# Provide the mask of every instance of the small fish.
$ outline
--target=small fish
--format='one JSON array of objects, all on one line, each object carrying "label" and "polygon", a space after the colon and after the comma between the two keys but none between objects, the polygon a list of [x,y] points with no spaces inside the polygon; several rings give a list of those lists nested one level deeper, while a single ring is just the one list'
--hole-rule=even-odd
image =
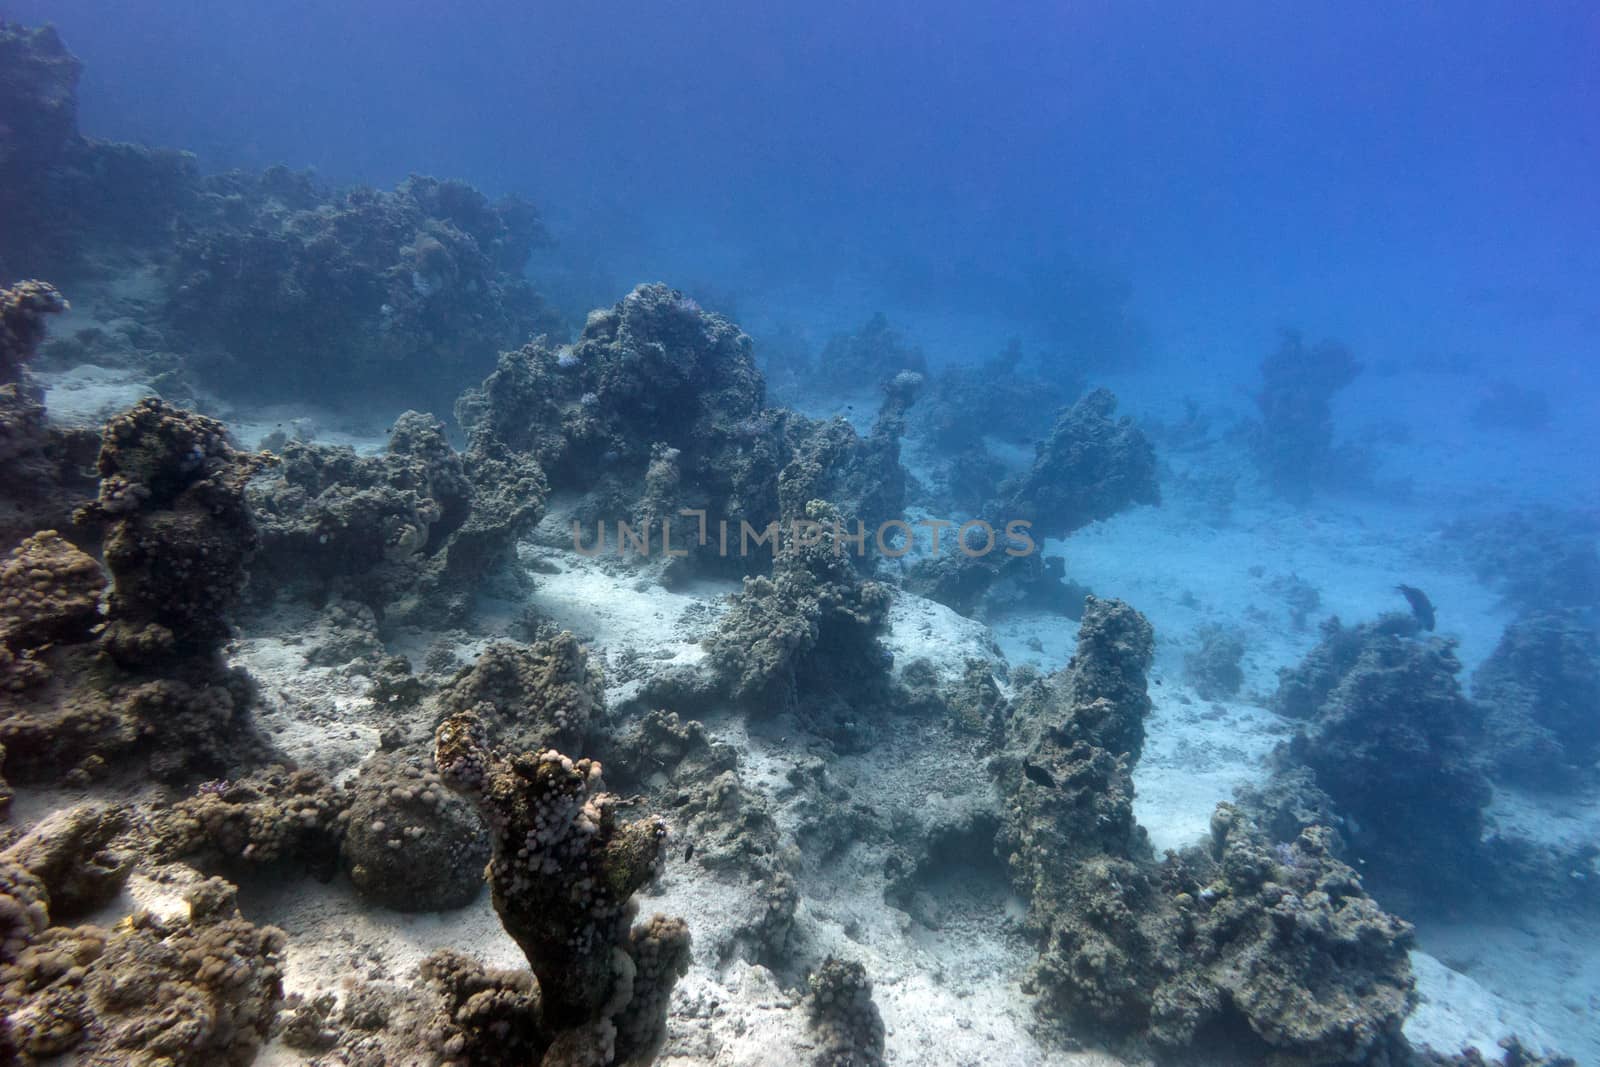
[{"label": "small fish", "polygon": [[1435,629],[1436,618],[1434,606],[1426,594],[1418,588],[1401,583],[1394,588],[1405,597],[1413,613],[1423,630],[1431,632]]},{"label": "small fish", "polygon": [[695,849],[694,843],[691,840],[686,846],[684,856],[684,862],[687,863],[691,861],[693,857]]}]

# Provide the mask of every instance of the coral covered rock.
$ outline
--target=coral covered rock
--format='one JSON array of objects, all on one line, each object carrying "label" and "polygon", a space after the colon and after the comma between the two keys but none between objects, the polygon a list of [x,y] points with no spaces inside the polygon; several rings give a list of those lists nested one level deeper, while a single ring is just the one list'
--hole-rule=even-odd
[{"label": "coral covered rock", "polygon": [[79,642],[90,639],[92,629],[100,622],[100,602],[108,581],[98,562],[69,544],[54,531],[43,531],[27,539],[0,562],[0,640],[15,654],[31,652],[58,641]]},{"label": "coral covered rock", "polygon": [[390,192],[361,188],[331,194],[280,168],[253,179],[235,173],[206,180],[177,253],[169,316],[205,357],[204,373],[230,392],[260,400],[313,395],[329,399],[379,396],[398,405],[435,406],[491,369],[496,354],[556,325],[520,271],[544,232],[532,205],[514,197],[493,203],[465,183],[413,176]]},{"label": "coral covered rock", "polygon": [[1286,677],[1313,679],[1304,691],[1315,709],[1288,746],[1288,764],[1307,767],[1337,810],[1355,825],[1347,837],[1353,855],[1365,863],[1366,876],[1393,888],[1434,894],[1472,882],[1483,830],[1483,811],[1491,795],[1476,752],[1482,732],[1482,710],[1463,695],[1457,678],[1460,668],[1452,640],[1416,636],[1416,622],[1409,616],[1392,616],[1350,631],[1331,623],[1322,644],[1308,656],[1306,666]]},{"label": "coral covered rock", "polygon": [[1254,442],[1257,459],[1266,481],[1275,491],[1292,500],[1304,502],[1316,487],[1348,479],[1358,465],[1354,458],[1334,444],[1332,401],[1336,394],[1353,382],[1363,369],[1344,346],[1330,340],[1308,347],[1296,333],[1286,332],[1277,350],[1262,363],[1262,383],[1254,398],[1262,417]]},{"label": "coral covered rock", "polygon": [[1600,638],[1577,612],[1553,610],[1524,613],[1508,625],[1493,653],[1473,676],[1473,695],[1483,706],[1492,761],[1502,775],[1521,784],[1541,788],[1572,784],[1580,773],[1591,771],[1600,755]]},{"label": "coral covered rock", "polygon": [[1153,649],[1149,623],[1125,604],[1089,599],[1077,652],[1063,673],[1025,688],[1015,701],[1010,748],[996,764],[1009,804],[1000,835],[1017,886],[1030,898],[1029,926],[1039,937],[1041,953],[1031,977],[1042,1013],[1131,1052],[1177,1057],[1222,1048],[1246,1062],[1305,1065],[1384,1063],[1404,1049],[1399,1029],[1414,1000],[1408,960],[1409,927],[1375,907],[1354,873],[1329,854],[1327,830],[1312,826],[1294,844],[1274,849],[1237,809],[1224,805],[1214,818],[1212,846],[1156,861],[1133,815],[1132,762],[1137,758],[1149,703],[1145,680]]},{"label": "coral covered rock", "polygon": [[54,286],[37,280],[28,280],[0,290],[0,385],[14,383],[20,379],[25,364],[32,358],[45,333],[46,316],[63,312],[69,309],[68,302]]},{"label": "coral covered rock", "polygon": [[494,853],[488,871],[494,906],[508,932],[521,947],[538,982],[540,1025],[549,1042],[545,1064],[629,1060],[636,1052],[627,1042],[654,1043],[669,989],[686,967],[688,942],[683,924],[659,917],[629,932],[632,895],[655,876],[663,859],[666,827],[659,819],[622,820],[622,799],[601,790],[601,766],[589,759],[573,761],[553,750],[502,757],[487,748],[482,722],[470,711],[447,718],[436,733],[435,762],[446,785],[475,802],[490,827]]},{"label": "coral covered rock", "polygon": [[107,527],[103,551],[113,582],[109,604],[114,654],[131,662],[148,662],[150,656],[198,655],[219,649],[228,636],[227,613],[236,603],[246,580],[245,566],[257,544],[256,532],[244,499],[244,484],[271,459],[237,452],[227,442],[225,427],[215,420],[171,407],[158,399],[148,399],[106,423],[99,461],[100,493],[88,510]]},{"label": "coral covered rock", "polygon": [[400,911],[437,911],[466,906],[483,888],[483,869],[490,856],[489,835],[475,811],[461,798],[449,791],[423,758],[380,753],[370,759],[352,785],[342,850],[343,865],[357,891],[366,899]]},{"label": "coral covered rock", "polygon": [[540,751],[553,746],[583,743],[593,722],[604,714],[604,690],[599,670],[590,665],[587,651],[570,632],[563,632],[525,647],[503,642],[490,645],[471,666],[463,669],[439,692],[438,706],[445,715],[474,710],[495,742],[511,748]]},{"label": "coral covered rock", "polygon": [[273,766],[237,781],[215,780],[201,784],[193,796],[180,801],[156,817],[152,838],[156,855],[164,859],[187,858],[203,866],[281,864],[304,867],[326,879],[335,868],[349,798],[316,772]]},{"label": "coral covered rock", "polygon": [[836,508],[815,500],[807,508],[810,536],[795,539],[775,560],[772,578],[750,578],[706,643],[710,662],[727,692],[739,704],[768,714],[791,708],[803,694],[825,702],[885,684],[889,659],[877,639],[886,619],[890,593],[879,583],[861,578],[851,560],[849,547],[834,530],[841,518]]},{"label": "coral covered rock", "polygon": [[[9,1024],[0,1035],[0,1051],[10,1052],[13,1061],[26,1066],[70,1051],[83,1064],[127,1064],[133,1067],[244,1067],[264,1045],[281,1001],[283,934],[274,928],[254,926],[237,915],[233,887],[214,878],[198,885],[189,895],[190,919],[164,919],[142,911],[110,930],[89,926],[34,931],[14,954],[0,953],[0,1010]],[[0,879],[0,903],[5,900],[5,882]]]},{"label": "coral covered rock", "polygon": [[1013,484],[1003,486],[1005,520],[1024,519],[1032,522],[1037,537],[1063,537],[1093,521],[1106,518],[1136,504],[1160,504],[1154,450],[1130,418],[1113,419],[1117,400],[1107,389],[1097,389],[1059,413],[1049,437],[1039,444],[1032,468]]},{"label": "coral covered rock", "polygon": [[811,1061],[817,1067],[873,1067],[884,1063],[885,1027],[872,997],[872,984],[862,964],[829,956],[810,977],[806,1004],[811,1026],[819,1045]]},{"label": "coral covered rock", "polygon": [[527,533],[542,516],[547,487],[534,461],[475,448],[462,455],[451,449],[441,424],[428,416],[408,411],[396,422],[384,455],[360,457],[350,448],[287,443],[277,472],[251,483],[247,496],[261,531],[262,549],[256,568],[262,590],[296,589],[320,601],[331,593],[367,604],[386,625],[463,616],[482,577],[507,559],[517,538]]},{"label": "coral covered rock", "polygon": [[83,804],[48,815],[0,854],[0,862],[9,862],[26,870],[41,882],[53,922],[71,921],[109,903],[120,890],[133,865],[133,851],[115,843],[130,827],[130,813],[125,809]]}]

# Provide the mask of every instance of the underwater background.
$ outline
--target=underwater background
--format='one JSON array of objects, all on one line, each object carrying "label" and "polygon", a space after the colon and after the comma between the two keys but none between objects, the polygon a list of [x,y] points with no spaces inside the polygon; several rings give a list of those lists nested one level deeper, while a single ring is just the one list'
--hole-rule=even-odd
[{"label": "underwater background", "polygon": [[0,8],[0,833],[0,1063],[545,1064],[1597,1064],[1600,1058],[1600,197],[1600,11],[1587,4],[944,3],[218,4],[20,0]]}]

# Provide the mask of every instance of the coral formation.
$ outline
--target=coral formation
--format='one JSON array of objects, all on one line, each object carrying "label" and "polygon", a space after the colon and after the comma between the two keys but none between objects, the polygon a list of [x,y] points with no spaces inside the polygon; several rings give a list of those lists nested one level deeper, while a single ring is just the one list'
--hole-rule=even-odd
[{"label": "coral formation", "polygon": [[871,388],[903,372],[926,373],[926,359],[920,350],[907,344],[901,335],[892,328],[886,316],[879,311],[853,333],[836,335],[829,339],[817,361],[816,374],[825,389],[846,391],[861,388]]},{"label": "coral formation", "polygon": [[510,749],[539,752],[551,747],[579,745],[587,740],[591,726],[605,715],[604,693],[600,672],[589,663],[588,652],[569,631],[524,646],[503,642],[490,645],[470,667],[463,668],[443,687],[436,701],[442,715],[473,711],[494,743]]},{"label": "coral formation", "polygon": [[344,819],[342,861],[353,885],[363,898],[399,911],[437,911],[466,906],[482,891],[482,871],[490,855],[489,836],[477,814],[459,797],[447,790],[427,759],[379,752],[369,759],[350,788],[351,798]]},{"label": "coral formation", "polygon": [[1592,608],[1600,605],[1600,517],[1588,512],[1536,508],[1462,518],[1449,523],[1443,532],[1446,543],[1456,548],[1482,582],[1519,609]]},{"label": "coral formation", "polygon": [[1091,522],[1104,519],[1137,504],[1160,504],[1155,455],[1151,445],[1129,418],[1113,419],[1117,400],[1107,389],[1096,389],[1059,413],[1048,438],[1037,445],[1033,467],[1017,480],[1001,485],[1006,520],[1023,519],[1033,522],[1035,537],[1064,537]]},{"label": "coral formation", "polygon": [[[821,707],[852,702],[853,695],[881,688],[887,678],[886,654],[876,639],[885,622],[890,596],[888,588],[860,576],[834,529],[842,520],[837,510],[823,501],[812,501],[804,514],[815,525],[815,543],[788,545],[774,562],[773,576],[749,578],[705,644],[711,664],[727,693],[741,705],[766,715],[794,707],[803,695]],[[828,713],[813,711],[821,719]]]},{"label": "coral formation", "polygon": [[1499,774],[1522,785],[1543,788],[1570,786],[1592,771],[1600,751],[1600,638],[1579,613],[1570,610],[1526,611],[1508,625],[1494,651],[1473,676],[1473,696],[1483,706],[1490,757]]},{"label": "coral formation", "polygon": [[1229,1048],[1246,1060],[1290,1064],[1378,1063],[1405,1048],[1399,1027],[1414,1001],[1406,948],[1410,928],[1376,908],[1352,871],[1330,855],[1324,828],[1312,827],[1287,848],[1275,850],[1238,810],[1223,804],[1213,818],[1211,843],[1156,863],[1132,810],[1132,765],[1139,755],[1149,703],[1145,674],[1152,660],[1153,636],[1148,623],[1124,603],[1089,599],[1077,651],[1066,670],[1019,693],[1010,749],[997,765],[1009,804],[1000,838],[1019,888],[1031,899],[1028,926],[1040,936],[1041,956],[1031,976],[1043,1012],[1122,1047],[1174,1057],[1197,1046]]},{"label": "coral formation", "polygon": [[[8,1023],[0,1033],[0,1054],[25,1067],[70,1052],[83,1064],[129,1064],[138,1067],[241,1067],[252,1062],[265,1042],[281,1001],[283,934],[277,929],[256,927],[237,914],[234,887],[216,878],[198,884],[188,895],[190,917],[170,919],[139,911],[111,930],[92,926],[43,928],[37,914],[10,933],[0,954],[0,1012]],[[20,900],[15,873],[0,881],[0,899]]]},{"label": "coral formation", "polygon": [[875,1067],[884,1063],[885,1027],[872,997],[872,983],[861,963],[829,956],[810,976],[806,1006],[818,1047],[810,1061],[818,1067]]},{"label": "coral formation", "polygon": [[106,423],[99,460],[100,492],[88,512],[107,527],[102,551],[113,582],[108,607],[112,630],[107,647],[124,662],[145,663],[152,657],[195,656],[215,652],[229,636],[227,614],[243,591],[248,561],[257,544],[256,530],[244,500],[244,484],[271,459],[237,452],[228,444],[225,427],[214,419],[175,409],[156,399],[148,399]]},{"label": "coral formation", "polygon": [[95,804],[83,804],[56,812],[40,821],[0,853],[0,864],[12,864],[28,871],[41,885],[52,922],[57,924],[79,918],[110,902],[120,890],[132,868],[134,856],[121,840],[133,823],[129,810]]},{"label": "coral formation", "polygon": [[194,220],[175,252],[175,283],[169,309],[172,320],[209,360],[212,379],[237,393],[264,400],[316,391],[323,399],[372,395],[373,389],[400,403],[443,402],[492,366],[495,354],[555,325],[521,272],[530,251],[546,239],[535,209],[516,197],[493,203],[465,183],[413,176],[389,192],[361,187],[330,195],[305,179],[277,168],[255,179],[234,173],[206,179],[191,215]]},{"label": "coral formation", "polygon": [[0,386],[15,383],[21,379],[25,365],[32,357],[44,337],[46,316],[63,312],[69,309],[68,302],[54,286],[37,280],[28,280],[0,290]]},{"label": "coral formation", "polygon": [[542,473],[531,460],[476,446],[459,455],[450,447],[442,425],[428,416],[408,411],[397,420],[384,455],[359,457],[352,449],[287,442],[274,475],[252,482],[247,495],[261,532],[262,550],[255,568],[263,591],[290,588],[319,599],[332,595],[351,598],[370,607],[386,627],[424,618],[460,619],[466,612],[480,579],[509,558],[515,543],[542,517],[547,490]]},{"label": "coral formation", "polygon": [[1354,381],[1364,368],[1343,345],[1329,340],[1309,347],[1296,332],[1284,333],[1277,349],[1262,362],[1262,382],[1254,398],[1261,417],[1253,444],[1264,479],[1274,491],[1292,501],[1304,503],[1315,489],[1348,480],[1351,471],[1360,467],[1348,450],[1335,446],[1332,405],[1335,396]]},{"label": "coral formation", "polygon": [[1184,655],[1185,678],[1201,698],[1207,700],[1227,700],[1237,695],[1244,682],[1244,675],[1240,663],[1245,651],[1243,642],[1238,632],[1229,628],[1217,626],[1203,626],[1196,632],[1196,647]]},{"label": "coral formation", "polygon": [[1490,790],[1477,759],[1477,743],[1482,731],[1483,711],[1463,695],[1457,678],[1460,668],[1453,640],[1419,636],[1419,625],[1413,615],[1393,614],[1348,630],[1332,619],[1324,629],[1324,639],[1297,670],[1286,671],[1274,704],[1308,716],[1288,746],[1287,766],[1306,766],[1339,812],[1361,829],[1348,835],[1352,853],[1362,861],[1369,877],[1401,890],[1436,894],[1472,882]]},{"label": "coral formation", "polygon": [[202,783],[193,794],[157,815],[152,828],[152,849],[162,859],[186,858],[202,866],[246,867],[271,863],[303,867],[326,880],[335,869],[349,798],[316,772],[273,765],[237,781],[215,780]]},{"label": "coral formation", "polygon": [[553,750],[502,757],[488,749],[483,724],[471,711],[450,716],[437,730],[435,761],[444,784],[475,802],[489,825],[494,849],[488,872],[493,903],[506,929],[522,949],[537,980],[540,1024],[550,1043],[544,1063],[576,1062],[583,1049],[598,1062],[628,1062],[657,1040],[668,991],[688,965],[688,932],[681,922],[658,917],[629,931],[632,895],[655,876],[664,857],[666,825],[657,819],[622,820],[623,800],[601,790],[601,766],[588,758],[574,761]]}]

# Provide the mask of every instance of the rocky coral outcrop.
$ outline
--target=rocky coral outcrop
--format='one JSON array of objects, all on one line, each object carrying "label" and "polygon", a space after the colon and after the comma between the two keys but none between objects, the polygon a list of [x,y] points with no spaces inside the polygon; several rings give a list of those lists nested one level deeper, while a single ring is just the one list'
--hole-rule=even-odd
[{"label": "rocky coral outcrop", "polygon": [[462,907],[476,898],[483,886],[482,871],[490,856],[489,835],[480,818],[463,799],[447,789],[425,756],[379,753],[370,758],[350,787],[351,799],[343,820],[342,864],[357,892],[365,899],[399,911],[438,911]]},{"label": "rocky coral outcrop", "polygon": [[1129,418],[1114,419],[1117,402],[1110,390],[1096,389],[1059,413],[1049,436],[1036,446],[1036,458],[1028,473],[1000,487],[1005,521],[1023,519],[1033,523],[1035,537],[1064,537],[1091,522],[1104,519],[1137,504],[1160,504],[1155,453],[1148,440]]},{"label": "rocky coral outcrop", "polygon": [[1333,620],[1324,629],[1324,639],[1300,668],[1286,673],[1276,704],[1286,707],[1311,707],[1310,714],[1288,746],[1284,767],[1305,766],[1339,813],[1353,824],[1346,835],[1352,856],[1364,863],[1366,876],[1398,891],[1437,896],[1474,882],[1490,789],[1477,756],[1483,725],[1482,709],[1466,698],[1457,679],[1461,667],[1452,640],[1422,635],[1414,616],[1396,614],[1347,630]]},{"label": "rocky coral outcrop", "polygon": [[268,864],[304,869],[326,880],[335,871],[350,798],[319,773],[274,765],[236,781],[214,780],[200,784],[194,794],[155,814],[150,832],[152,853],[162,860],[184,859],[203,867],[237,871]]},{"label": "rocky coral outcrop", "polygon": [[38,280],[26,280],[0,290],[0,385],[16,383],[21,379],[25,365],[32,358],[46,331],[46,316],[62,313],[70,308],[67,300],[54,286]]},{"label": "rocky coral outcrop", "polygon": [[583,745],[588,739],[591,727],[605,716],[604,688],[600,671],[590,664],[588,650],[569,632],[563,632],[525,646],[502,642],[490,645],[471,666],[462,669],[440,690],[437,703],[441,715],[474,711],[493,743],[515,750],[542,751],[550,747]]},{"label": "rocky coral outcrop", "polygon": [[1133,813],[1131,769],[1141,747],[1154,635],[1144,618],[1123,603],[1089,598],[1077,652],[1063,673],[1030,684],[1016,699],[1009,749],[995,764],[1008,805],[999,839],[1019,889],[1030,898],[1029,924],[1042,948],[1030,980],[1044,1014],[1125,1050],[1178,1059],[1202,1045],[1211,1053],[1221,1048],[1248,1061],[1288,1064],[1385,1063],[1405,1048],[1399,1029],[1413,1002],[1406,924],[1384,913],[1367,897],[1356,874],[1331,856],[1324,828],[1309,828],[1291,845],[1275,848],[1231,805],[1217,809],[1210,845],[1156,862]]},{"label": "rocky coral outcrop", "polygon": [[262,548],[255,570],[262,592],[292,589],[319,601],[332,595],[355,600],[371,608],[385,626],[421,621],[460,620],[483,577],[507,561],[515,545],[541,518],[548,489],[535,462],[478,446],[461,455],[452,450],[441,424],[427,415],[407,411],[395,422],[385,454],[360,457],[350,448],[286,443],[277,470],[249,485],[248,498],[261,532]]},{"label": "rocky coral outcrop", "polygon": [[[32,919],[13,926],[0,956],[0,1013],[8,1023],[0,1032],[0,1055],[25,1067],[71,1052],[83,1064],[128,1064],[137,1067],[244,1067],[265,1043],[281,1001],[283,934],[272,927],[257,927],[238,916],[233,886],[212,878],[189,892],[189,918],[163,918],[141,911],[111,930],[92,926],[44,928]],[[0,873],[0,904],[27,891],[14,873]]]},{"label": "rocky coral outcrop", "polygon": [[1348,447],[1342,449],[1335,444],[1332,403],[1335,396],[1355,380],[1363,368],[1345,346],[1331,340],[1308,346],[1297,333],[1286,331],[1276,351],[1262,362],[1262,383],[1254,397],[1261,416],[1252,444],[1264,478],[1274,491],[1295,502],[1305,503],[1316,488],[1348,481],[1361,465]]},{"label": "rocky coral outcrop", "polygon": [[887,685],[889,656],[876,639],[886,619],[890,593],[886,587],[860,576],[849,555],[851,549],[835,530],[843,520],[837,510],[823,501],[812,501],[805,513],[811,536],[796,538],[777,556],[771,577],[750,577],[706,643],[710,664],[730,698],[752,711],[769,714],[795,707],[802,697],[816,705],[811,714],[824,721],[832,715],[826,705],[850,702],[851,697]]},{"label": "rocky coral outcrop", "polygon": [[1600,748],[1600,637],[1577,611],[1527,611],[1508,625],[1493,653],[1473,676],[1473,696],[1483,706],[1490,757],[1498,774],[1521,785],[1545,789],[1572,785],[1593,772]]},{"label": "rocky coral outcrop", "polygon": [[903,372],[927,373],[926,359],[921,350],[911,345],[893,328],[884,314],[879,311],[853,333],[835,335],[828,340],[817,360],[816,372],[822,389],[838,392],[873,388]]},{"label": "rocky coral outcrop", "polygon": [[190,213],[191,223],[175,251],[174,283],[168,310],[171,320],[195,345],[206,377],[234,394],[264,400],[316,394],[325,400],[374,396],[404,405],[431,406],[452,401],[456,392],[489,370],[498,352],[557,326],[521,273],[529,252],[546,238],[533,205],[514,197],[492,202],[465,183],[412,176],[391,191],[360,188],[329,194],[305,178],[277,168],[257,177],[233,174],[206,179]]},{"label": "rocky coral outcrop", "polygon": [[10,863],[28,871],[40,884],[52,921],[57,924],[79,918],[110,902],[117,895],[132,869],[135,856],[125,837],[134,822],[128,809],[90,803],[63,809],[41,820],[0,853],[0,864]]},{"label": "rocky coral outcrop", "polygon": [[877,1067],[885,1062],[885,1027],[872,995],[872,983],[861,963],[829,956],[809,977],[806,1010],[818,1046],[809,1061],[817,1067]]},{"label": "rocky coral outcrop", "polygon": [[659,916],[630,930],[632,895],[654,877],[664,859],[666,824],[651,818],[624,821],[622,799],[602,790],[601,766],[590,759],[573,760],[553,750],[502,756],[488,748],[484,727],[473,712],[463,712],[442,722],[436,734],[435,762],[446,785],[475,802],[490,828],[494,850],[488,871],[494,906],[508,932],[523,950],[536,980],[542,1064],[627,1062],[652,1051],[659,1038],[670,988],[687,968],[689,935],[682,922]]}]

